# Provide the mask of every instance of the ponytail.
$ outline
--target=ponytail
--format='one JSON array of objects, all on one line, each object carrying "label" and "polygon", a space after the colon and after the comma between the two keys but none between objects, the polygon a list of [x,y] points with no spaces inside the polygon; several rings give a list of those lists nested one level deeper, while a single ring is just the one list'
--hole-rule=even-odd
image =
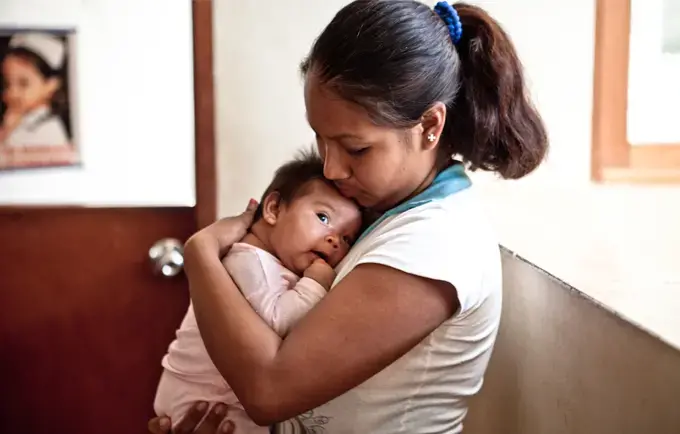
[{"label": "ponytail", "polygon": [[460,62],[458,75],[452,79],[460,83],[457,95],[448,111],[443,140],[452,145],[447,155],[454,154],[459,156],[474,168],[497,172],[505,179],[515,179],[523,177],[535,169],[543,160],[547,151],[547,134],[541,118],[531,101],[524,80],[522,68],[514,47],[508,36],[498,24],[481,8],[463,3],[454,4],[462,25],[462,34],[456,46]]}]

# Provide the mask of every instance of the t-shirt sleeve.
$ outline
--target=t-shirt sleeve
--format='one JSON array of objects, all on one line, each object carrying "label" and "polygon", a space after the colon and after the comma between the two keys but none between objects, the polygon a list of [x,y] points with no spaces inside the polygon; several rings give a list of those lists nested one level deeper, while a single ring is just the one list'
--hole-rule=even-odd
[{"label": "t-shirt sleeve", "polygon": [[362,248],[363,252],[356,265],[371,263],[385,265],[409,274],[450,283],[455,289],[460,306],[459,312],[463,313],[480,304],[488,294],[484,293],[483,278],[483,260],[480,256],[480,246],[475,245],[474,234],[466,233],[465,228],[453,222],[451,213],[439,208],[433,207],[422,210],[415,209],[394,217],[378,228],[365,239],[366,246]]}]

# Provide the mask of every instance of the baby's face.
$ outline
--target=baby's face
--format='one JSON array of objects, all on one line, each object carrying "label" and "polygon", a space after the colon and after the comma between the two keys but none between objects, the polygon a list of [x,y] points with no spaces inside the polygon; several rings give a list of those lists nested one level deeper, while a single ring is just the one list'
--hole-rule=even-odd
[{"label": "baby's face", "polygon": [[4,80],[4,86],[2,98],[8,109],[23,113],[27,112],[42,105],[49,103],[54,93],[59,87],[58,79],[54,78],[46,79],[34,65],[21,57],[9,54],[5,57],[2,63],[2,76]]},{"label": "baby's face", "polygon": [[361,227],[361,214],[357,205],[351,200],[344,197],[333,187],[320,180],[313,180],[303,187],[304,191],[289,203],[282,206],[276,219],[271,238],[272,246],[277,256],[288,269],[300,274],[317,258],[321,258],[334,268],[344,257],[357,237]]}]

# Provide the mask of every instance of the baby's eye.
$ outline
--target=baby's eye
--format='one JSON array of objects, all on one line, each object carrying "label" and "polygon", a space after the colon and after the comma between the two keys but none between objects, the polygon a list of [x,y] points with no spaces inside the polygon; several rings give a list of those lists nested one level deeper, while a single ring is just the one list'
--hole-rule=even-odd
[{"label": "baby's eye", "polygon": [[327,214],[323,213],[318,213],[316,214],[319,220],[324,224],[329,224],[329,220],[330,220]]}]

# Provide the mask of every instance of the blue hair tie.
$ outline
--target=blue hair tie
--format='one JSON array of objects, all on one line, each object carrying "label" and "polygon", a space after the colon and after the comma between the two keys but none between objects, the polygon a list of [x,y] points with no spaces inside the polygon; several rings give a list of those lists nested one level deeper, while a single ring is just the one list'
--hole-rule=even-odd
[{"label": "blue hair tie", "polygon": [[440,1],[435,5],[434,10],[445,23],[449,31],[450,37],[453,43],[456,44],[460,41],[462,34],[462,24],[458,14],[454,7],[446,1]]}]

